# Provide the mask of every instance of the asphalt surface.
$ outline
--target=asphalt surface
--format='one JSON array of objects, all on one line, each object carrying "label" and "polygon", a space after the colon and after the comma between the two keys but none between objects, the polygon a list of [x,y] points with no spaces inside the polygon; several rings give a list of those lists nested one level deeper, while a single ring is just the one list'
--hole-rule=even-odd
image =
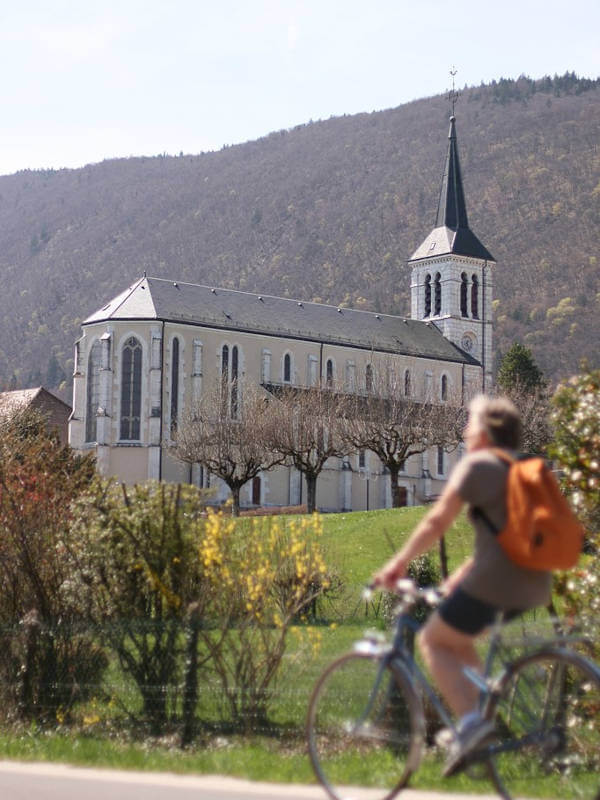
[{"label": "asphalt surface", "polygon": [[[0,799],[5,800],[111,800],[210,800],[275,800],[327,800],[321,787],[253,782],[218,776],[182,776],[164,773],[144,773],[80,768],[63,765],[0,761]],[[454,795],[406,790],[400,794],[401,800],[473,800],[475,795]],[[370,800],[374,796],[370,790],[352,789],[347,794],[353,800]],[[479,795],[479,800],[495,800],[496,795]]]}]

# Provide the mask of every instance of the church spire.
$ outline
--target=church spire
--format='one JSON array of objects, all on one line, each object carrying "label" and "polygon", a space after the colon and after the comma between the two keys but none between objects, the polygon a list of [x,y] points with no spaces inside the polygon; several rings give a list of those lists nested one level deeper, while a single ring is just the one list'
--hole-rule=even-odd
[{"label": "church spire", "polygon": [[461,171],[458,153],[455,115],[450,116],[449,142],[436,215],[435,227],[411,257],[411,261],[418,259],[452,254],[494,261],[493,257],[471,230],[469,226]]},{"label": "church spire", "polygon": [[449,142],[445,168],[443,176],[438,205],[436,223],[435,228],[444,226],[452,230],[469,227],[468,222],[458,151],[455,123],[456,118],[453,114],[450,118],[450,127],[448,136]]}]

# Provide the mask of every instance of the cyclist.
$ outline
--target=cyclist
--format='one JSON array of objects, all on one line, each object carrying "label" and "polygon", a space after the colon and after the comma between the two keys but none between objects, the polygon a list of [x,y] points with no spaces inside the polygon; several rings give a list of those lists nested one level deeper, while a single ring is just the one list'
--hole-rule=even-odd
[{"label": "cyclist", "polygon": [[467,453],[455,467],[442,494],[417,527],[401,550],[375,574],[374,583],[392,591],[397,581],[405,576],[411,560],[428,550],[447,531],[466,502],[475,532],[473,555],[448,578],[443,587],[447,595],[419,633],[418,644],[426,665],[449,707],[458,718],[455,737],[451,740],[444,775],[451,775],[463,766],[468,755],[492,733],[492,722],[482,720],[478,707],[478,689],[464,674],[465,665],[481,672],[482,666],[474,644],[495,619],[499,611],[509,618],[527,609],[549,603],[552,573],[519,567],[507,557],[487,524],[472,510],[479,507],[500,531],[505,524],[507,464],[491,448],[502,448],[514,456],[520,444],[521,424],[519,413],[511,401],[502,397],[493,398],[480,395],[470,402],[468,420],[464,433]]}]

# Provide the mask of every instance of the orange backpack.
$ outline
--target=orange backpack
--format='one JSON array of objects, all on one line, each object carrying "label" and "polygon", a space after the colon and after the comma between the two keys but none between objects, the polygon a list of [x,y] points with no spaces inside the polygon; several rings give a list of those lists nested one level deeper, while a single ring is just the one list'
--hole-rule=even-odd
[{"label": "orange backpack", "polygon": [[511,560],[521,567],[545,571],[569,569],[575,565],[582,550],[584,533],[583,527],[575,517],[562,493],[554,476],[541,457],[516,460],[503,450],[493,449],[494,454],[509,464],[506,491],[507,517],[505,527],[500,531],[479,508],[474,512],[483,519],[497,537],[500,544]]}]

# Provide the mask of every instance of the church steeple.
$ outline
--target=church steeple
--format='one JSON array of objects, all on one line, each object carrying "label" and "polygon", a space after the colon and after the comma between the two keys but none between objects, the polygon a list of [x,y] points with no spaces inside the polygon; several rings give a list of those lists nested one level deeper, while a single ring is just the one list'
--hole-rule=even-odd
[{"label": "church steeple", "polygon": [[444,336],[467,352],[480,366],[481,389],[488,391],[492,385],[492,365],[493,257],[472,231],[469,224],[458,152],[455,115],[451,113],[448,148],[443,172],[434,228],[408,261],[411,268],[411,318],[434,322]]},{"label": "church steeple", "polygon": [[450,117],[449,143],[446,161],[439,198],[436,222],[436,228],[444,226],[453,230],[469,227],[464,196],[456,136],[455,117]]},{"label": "church steeple", "polygon": [[411,260],[450,254],[460,255],[485,260],[494,260],[492,255],[471,230],[469,226],[459,158],[456,131],[456,119],[453,114],[450,118],[449,141],[437,210],[435,227],[429,235],[411,257]]}]

